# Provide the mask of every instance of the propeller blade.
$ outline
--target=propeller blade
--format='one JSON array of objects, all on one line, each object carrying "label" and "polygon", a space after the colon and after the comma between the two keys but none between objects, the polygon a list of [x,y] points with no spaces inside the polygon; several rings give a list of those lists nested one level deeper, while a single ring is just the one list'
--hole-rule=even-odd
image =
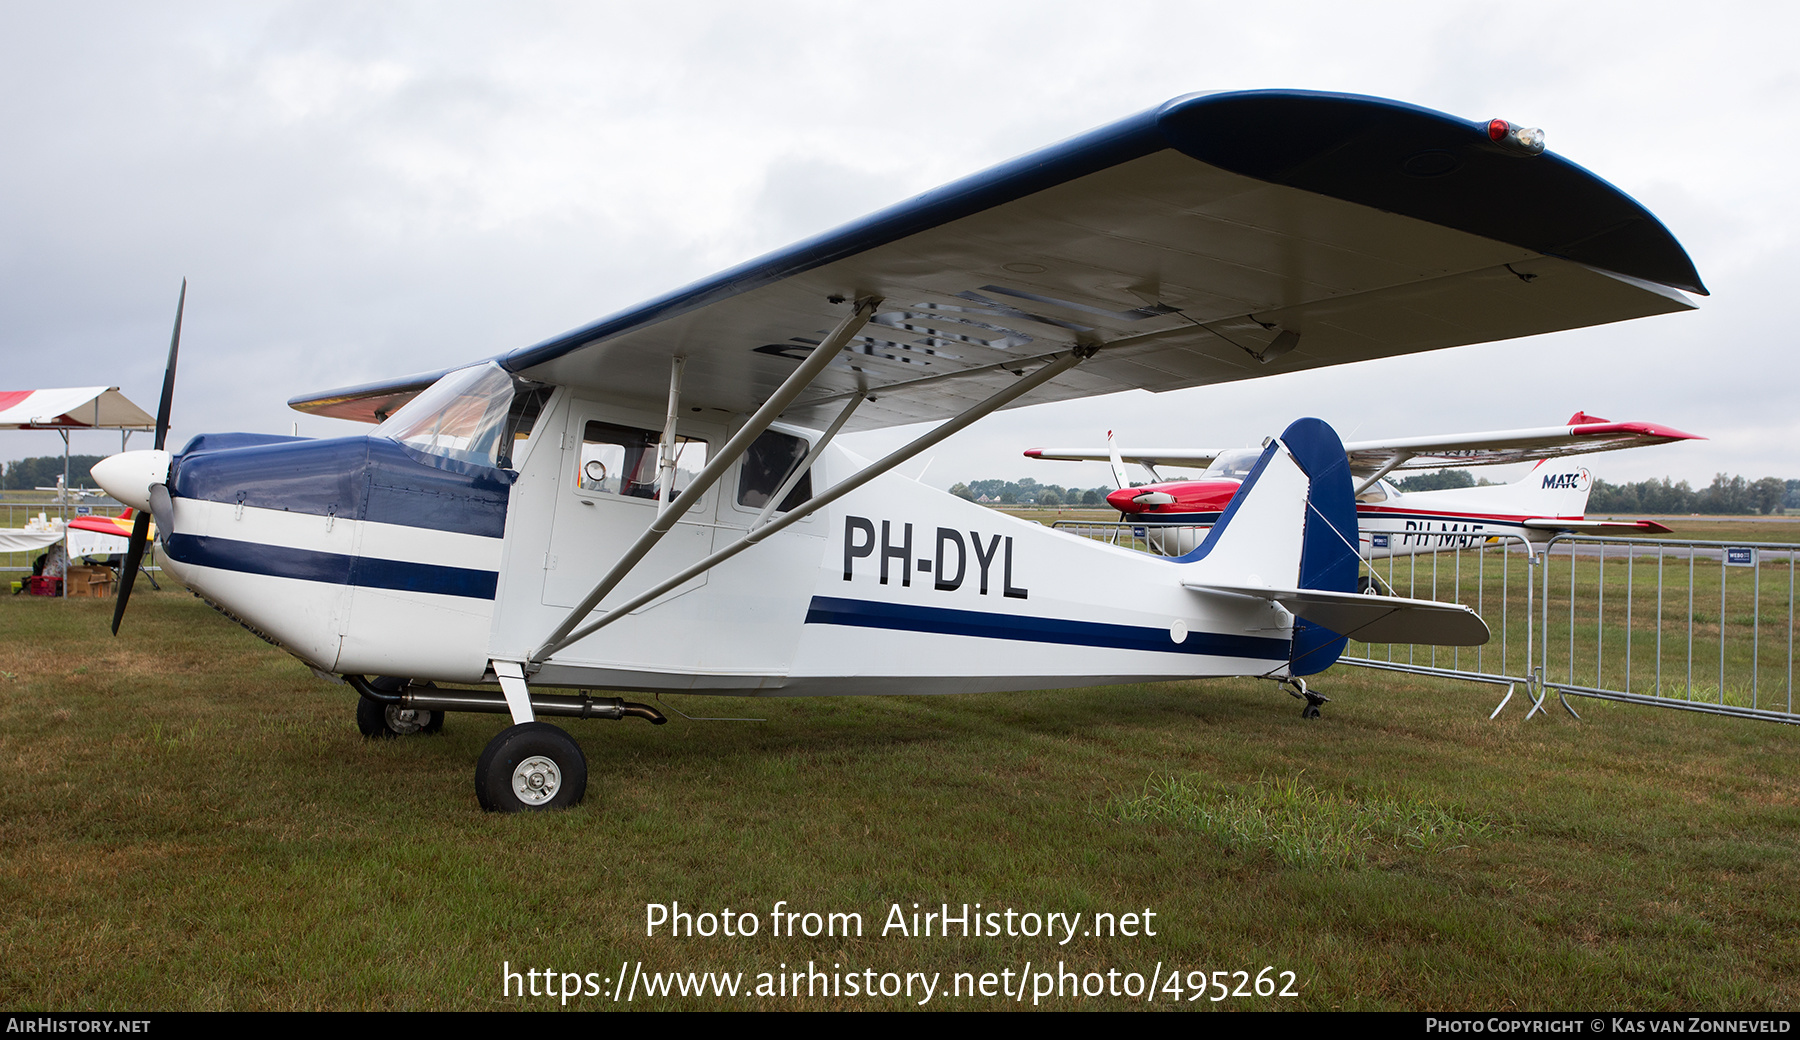
[{"label": "propeller blade", "polygon": [[[121,568],[119,585],[112,624],[112,634],[117,635],[146,547],[152,511],[140,509],[135,517],[124,564]],[[162,388],[155,429],[154,449],[160,451],[164,449],[171,416],[173,391],[185,304],[186,281],[184,277],[181,287]]]},{"label": "propeller blade", "polygon": [[120,573],[120,579],[112,625],[112,634],[117,635],[135,579],[145,550],[151,517],[149,511],[139,511],[136,515],[128,545],[128,551]]},{"label": "propeller blade", "polygon": [[1113,431],[1109,430],[1107,434],[1107,443],[1112,471],[1116,485],[1120,490],[1130,486],[1120,452],[1114,440]]},{"label": "propeller blade", "polygon": [[184,277],[181,288],[168,356],[155,430],[154,449],[164,450],[172,407],[172,398],[185,302],[186,281]]}]

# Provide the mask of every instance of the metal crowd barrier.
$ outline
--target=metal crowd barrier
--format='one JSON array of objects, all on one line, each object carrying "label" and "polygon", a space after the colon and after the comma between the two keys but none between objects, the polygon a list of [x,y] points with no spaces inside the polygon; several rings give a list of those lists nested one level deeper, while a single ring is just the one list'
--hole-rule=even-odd
[{"label": "metal crowd barrier", "polygon": [[1796,559],[1800,544],[1622,538],[1564,534],[1555,537],[1546,545],[1541,604],[1539,677],[1543,686],[1564,694],[1800,724],[1794,701],[1795,597]]},{"label": "metal crowd barrier", "polygon": [[1372,583],[1379,592],[1409,598],[1455,602],[1471,608],[1487,622],[1491,635],[1489,644],[1472,648],[1363,643],[1352,640],[1339,662],[1348,665],[1453,678],[1505,687],[1507,691],[1492,715],[1498,715],[1521,684],[1533,699],[1532,715],[1544,706],[1533,671],[1537,588],[1534,572],[1538,563],[1522,536],[1496,535],[1432,552],[1396,553],[1365,560],[1362,570],[1364,589]]},{"label": "metal crowd barrier", "polygon": [[1211,526],[1157,525],[1119,521],[1059,520],[1049,524],[1052,528],[1121,547],[1163,556],[1178,556],[1190,551],[1204,539]]},{"label": "metal crowd barrier", "polygon": [[[1482,615],[1493,635],[1486,647],[1456,648],[1350,642],[1340,664],[1440,676],[1507,687],[1496,716],[1521,686],[1538,713],[1552,692],[1573,715],[1569,695],[1800,724],[1795,704],[1796,582],[1800,543],[1747,543],[1559,534],[1534,548],[1517,536],[1489,536],[1477,544],[1414,554],[1398,553],[1364,561],[1362,579],[1393,595],[1461,603]],[[1204,537],[1207,527],[1161,528],[1128,522],[1058,521],[1053,527],[1163,556],[1188,551]]]}]

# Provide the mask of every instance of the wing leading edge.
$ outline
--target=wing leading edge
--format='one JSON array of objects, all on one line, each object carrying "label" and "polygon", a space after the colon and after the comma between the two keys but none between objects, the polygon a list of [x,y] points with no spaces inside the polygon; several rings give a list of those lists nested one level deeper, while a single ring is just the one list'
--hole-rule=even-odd
[{"label": "wing leading edge", "polygon": [[[1558,330],[1692,308],[1683,292],[1706,292],[1686,253],[1654,216],[1599,178],[1553,154],[1522,157],[1489,140],[1484,126],[1412,106],[1351,95],[1268,91],[1189,96],[1007,163],[550,340],[495,358],[524,377],[661,402],[673,356],[687,358],[683,403],[741,413],[755,409],[840,318],[850,298],[879,296],[880,311],[785,417],[822,426],[857,391],[870,395],[847,427],[857,429],[943,418],[1003,387],[1025,369],[1072,346],[1098,349],[1091,360],[1021,400],[1021,404],[1138,389],[1160,391]],[[371,421],[429,383],[427,375],[294,398],[299,410]]]}]

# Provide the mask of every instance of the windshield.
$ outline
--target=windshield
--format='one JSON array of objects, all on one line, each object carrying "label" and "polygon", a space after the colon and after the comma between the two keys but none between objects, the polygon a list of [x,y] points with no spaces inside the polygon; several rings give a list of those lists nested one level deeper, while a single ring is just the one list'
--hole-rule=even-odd
[{"label": "windshield", "polygon": [[381,424],[374,432],[426,453],[497,468],[511,469],[514,443],[528,437],[550,389],[520,381],[491,361],[447,374]]},{"label": "windshield", "polygon": [[1218,455],[1204,473],[1206,477],[1224,477],[1243,481],[1262,454],[1262,449],[1239,449],[1223,452]]}]

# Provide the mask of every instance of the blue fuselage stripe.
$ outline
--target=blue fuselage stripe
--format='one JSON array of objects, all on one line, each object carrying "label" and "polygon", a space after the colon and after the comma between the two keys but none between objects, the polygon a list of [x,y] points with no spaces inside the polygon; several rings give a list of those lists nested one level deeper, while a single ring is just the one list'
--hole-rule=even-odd
[{"label": "blue fuselage stripe", "polygon": [[1174,643],[1168,629],[875,602],[831,597],[813,597],[805,621],[809,624],[825,624],[1010,640],[1236,658],[1283,661],[1288,658],[1289,644],[1285,639],[1191,632],[1182,643]]},{"label": "blue fuselage stripe", "polygon": [[214,537],[174,534],[165,540],[165,553],[176,562],[224,570],[318,582],[492,600],[496,593],[498,572],[414,562],[353,556]]}]

